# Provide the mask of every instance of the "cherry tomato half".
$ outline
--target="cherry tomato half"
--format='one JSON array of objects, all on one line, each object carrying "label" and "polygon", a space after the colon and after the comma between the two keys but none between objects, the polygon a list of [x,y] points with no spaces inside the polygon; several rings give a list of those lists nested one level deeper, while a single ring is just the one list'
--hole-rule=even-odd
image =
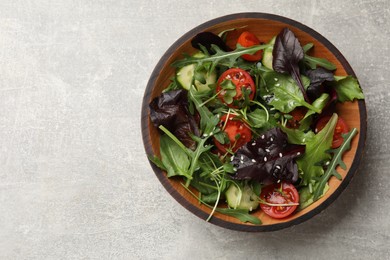
[{"label": "cherry tomato half", "polygon": [[219,127],[228,135],[229,143],[222,144],[214,138],[214,142],[219,151],[224,154],[227,150],[231,150],[235,152],[242,146],[251,140],[252,134],[250,128],[243,122],[237,117],[231,114],[227,119],[227,115],[223,115],[220,120]]},{"label": "cherry tomato half", "polygon": [[[253,100],[256,91],[255,84],[252,78],[249,73],[242,69],[238,68],[232,68],[225,71],[218,79],[217,84],[216,90],[218,94],[219,99],[230,107],[234,107],[235,108],[239,107],[239,102],[244,100],[244,97],[242,89],[246,89],[250,91],[249,96],[249,100]],[[224,89],[223,85],[226,80],[230,80],[235,86],[236,95],[233,98],[233,102],[229,104],[226,103],[225,96],[228,90]]]},{"label": "cherry tomato half", "polygon": [[270,204],[281,204],[284,206],[271,206],[264,203],[260,203],[261,209],[268,215],[273,218],[278,218],[276,219],[284,218],[292,214],[296,209],[298,205],[286,206],[286,204],[290,204],[294,203],[295,204],[299,202],[299,195],[297,190],[293,185],[289,183],[282,182],[277,184],[272,184],[263,188],[260,195],[260,199]]},{"label": "cherry tomato half", "polygon": [[[244,31],[239,37],[237,41],[237,43],[244,47],[249,47],[260,44],[260,40],[253,34],[247,31]],[[256,54],[251,55],[249,54],[245,54],[241,56],[242,58],[248,61],[258,61],[262,59],[263,50],[260,50],[255,53]]]},{"label": "cherry tomato half", "polygon": [[[335,127],[332,144],[332,148],[334,149],[340,147],[344,140],[342,136],[342,134],[348,133],[349,132],[349,128],[348,126],[343,119],[339,116]],[[317,133],[321,131],[326,125],[329,121],[331,117],[332,116],[326,116],[321,118],[317,121],[315,132]]]}]

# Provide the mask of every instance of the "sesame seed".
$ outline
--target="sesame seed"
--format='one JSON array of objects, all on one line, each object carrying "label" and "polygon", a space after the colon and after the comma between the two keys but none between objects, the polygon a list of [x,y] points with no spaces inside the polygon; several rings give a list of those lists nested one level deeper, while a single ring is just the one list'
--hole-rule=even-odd
[{"label": "sesame seed", "polygon": [[240,160],[243,160],[244,159],[242,155],[241,154]]},{"label": "sesame seed", "polygon": [[269,153],[271,151],[269,149],[265,149],[265,151]]},{"label": "sesame seed", "polygon": [[276,165],[276,168],[280,170],[282,168],[278,165]]},{"label": "sesame seed", "polygon": [[281,181],[280,178],[277,182],[278,183],[282,182]]},{"label": "sesame seed", "polygon": [[302,153],[299,152],[297,152],[297,156],[298,156]]},{"label": "sesame seed", "polygon": [[274,140],[271,136],[270,141],[272,142]]},{"label": "sesame seed", "polygon": [[232,170],[237,171],[237,168],[235,167],[232,168],[234,169]]},{"label": "sesame seed", "polygon": [[330,163],[330,161],[327,161],[325,164],[327,167]]},{"label": "sesame seed", "polygon": [[243,161],[241,159],[240,163],[243,164]]},{"label": "sesame seed", "polygon": [[315,128],[315,132],[318,132],[318,128]]},{"label": "sesame seed", "polygon": [[257,161],[254,159],[250,160],[255,163]]},{"label": "sesame seed", "polygon": [[253,141],[252,146],[255,146],[256,144],[256,142],[254,142]]},{"label": "sesame seed", "polygon": [[280,83],[278,83],[274,85],[278,87],[279,85],[280,87]]},{"label": "sesame seed", "polygon": [[279,153],[279,156],[280,158],[283,157],[282,153]]},{"label": "sesame seed", "polygon": [[205,133],[205,134],[202,135],[205,137],[209,136]]},{"label": "sesame seed", "polygon": [[306,138],[304,138],[303,137],[302,142],[305,142],[306,140]]},{"label": "sesame seed", "polygon": [[266,137],[263,135],[262,134],[261,139],[264,139]]},{"label": "sesame seed", "polygon": [[275,81],[278,81],[278,78],[274,78]]},{"label": "sesame seed", "polygon": [[264,157],[264,162],[267,162],[267,157]]},{"label": "sesame seed", "polygon": [[230,160],[233,161],[234,160],[234,156],[232,156]]}]

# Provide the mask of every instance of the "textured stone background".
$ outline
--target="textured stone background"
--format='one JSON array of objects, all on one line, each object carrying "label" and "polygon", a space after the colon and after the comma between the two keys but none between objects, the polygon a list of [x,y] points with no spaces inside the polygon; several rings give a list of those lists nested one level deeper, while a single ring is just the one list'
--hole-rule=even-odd
[{"label": "textured stone background", "polygon": [[[390,149],[389,94],[390,68],[390,4],[388,0],[305,1],[265,1],[261,0],[227,1],[200,0],[196,1],[80,1],[1,0],[0,5],[0,259],[352,259],[390,259]],[[360,170],[345,192],[325,211],[311,220],[295,227],[277,232],[249,234],[226,230],[208,223],[196,217],[174,201],[157,180],[148,163],[144,153],[140,130],[140,107],[145,86],[154,67],[163,53],[181,35],[201,23],[223,15],[247,11],[279,14],[299,21],[318,31],[335,44],[348,60],[358,75],[366,96],[368,113],[368,136],[365,155]]]}]

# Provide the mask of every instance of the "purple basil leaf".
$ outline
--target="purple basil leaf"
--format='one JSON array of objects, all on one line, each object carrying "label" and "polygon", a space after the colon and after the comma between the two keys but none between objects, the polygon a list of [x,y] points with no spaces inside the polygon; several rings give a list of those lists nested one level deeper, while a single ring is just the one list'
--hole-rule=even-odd
[{"label": "purple basil leaf", "polygon": [[277,36],[275,42],[273,50],[273,68],[275,72],[290,74],[297,84],[302,92],[305,99],[308,103],[308,99],[300,74],[299,63],[304,57],[304,52],[298,40],[292,31],[285,27]]},{"label": "purple basil leaf", "polygon": [[188,105],[187,91],[183,89],[161,93],[161,95],[152,100],[153,101],[149,104],[150,110],[150,118],[155,127],[162,125],[170,131],[187,147],[191,149],[196,149],[196,142],[190,137],[189,132],[199,137],[199,130],[197,122],[194,116],[189,112]]},{"label": "purple basil leaf", "polygon": [[273,128],[255,140],[248,143],[239,149],[234,156],[232,163],[237,170],[236,174],[232,177],[235,179],[244,180],[256,180],[265,184],[274,183],[279,180],[293,183],[298,180],[298,168],[294,159],[305,151],[305,146],[301,145],[295,145],[287,143],[287,135],[278,128]]},{"label": "purple basil leaf", "polygon": [[216,45],[221,49],[225,51],[231,51],[231,50],[219,36],[214,34],[215,33],[207,32],[204,32],[197,34],[191,41],[192,46],[197,49],[201,50],[200,46],[204,46],[210,54],[214,54],[215,52],[211,47],[212,45]]},{"label": "purple basil leaf", "polygon": [[334,80],[334,76],[333,72],[330,71],[321,67],[319,67],[313,70],[309,70],[305,71],[305,75],[309,77],[310,81],[310,85],[307,89],[307,94],[311,100],[315,100],[316,99],[323,93],[324,93],[324,88],[322,88],[322,84],[326,81],[330,82]]}]

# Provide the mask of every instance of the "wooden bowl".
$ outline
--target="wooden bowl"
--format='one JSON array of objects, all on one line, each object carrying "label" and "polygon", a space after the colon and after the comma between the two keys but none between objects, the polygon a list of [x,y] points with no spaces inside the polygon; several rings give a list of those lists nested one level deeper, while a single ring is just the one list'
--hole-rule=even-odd
[{"label": "wooden bowl", "polygon": [[[181,58],[183,53],[192,53],[196,52],[191,46],[190,42],[193,36],[200,32],[207,31],[218,33],[227,29],[245,26],[245,29],[255,33],[262,41],[266,42],[276,35],[286,26],[293,31],[303,46],[310,42],[314,43],[313,56],[326,58],[337,66],[336,75],[356,75],[347,61],[334,45],[314,30],[298,22],[280,16],[262,13],[239,13],[218,18],[207,22],[198,26],[185,34],[170,47],[162,57],[153,71],[146,88],[143,101],[141,119],[144,145],[147,154],[159,154],[159,134],[156,128],[151,124],[148,105],[153,98],[157,96],[167,87],[174,72],[174,68],[170,64],[174,61]],[[338,107],[338,112],[351,128],[357,128],[359,132],[352,141],[351,150],[344,154],[343,159],[347,166],[347,171],[337,169],[343,178],[341,182],[332,176],[329,182],[330,188],[326,195],[305,209],[287,218],[279,220],[268,217],[260,209],[253,214],[261,219],[263,225],[255,225],[241,222],[234,218],[217,213],[214,214],[210,222],[219,226],[230,229],[244,231],[270,231],[277,230],[298,224],[311,218],[322,211],[334,201],[347,186],[356,171],[363,152],[366,134],[366,110],[364,100],[346,102]],[[203,219],[207,219],[210,213],[210,209],[202,205],[182,187],[179,179],[172,178],[168,179],[165,173],[152,164],[151,165],[156,175],[164,187],[177,201],[194,214]],[[233,42],[228,40],[228,45]],[[237,38],[234,34],[231,38]]]}]

